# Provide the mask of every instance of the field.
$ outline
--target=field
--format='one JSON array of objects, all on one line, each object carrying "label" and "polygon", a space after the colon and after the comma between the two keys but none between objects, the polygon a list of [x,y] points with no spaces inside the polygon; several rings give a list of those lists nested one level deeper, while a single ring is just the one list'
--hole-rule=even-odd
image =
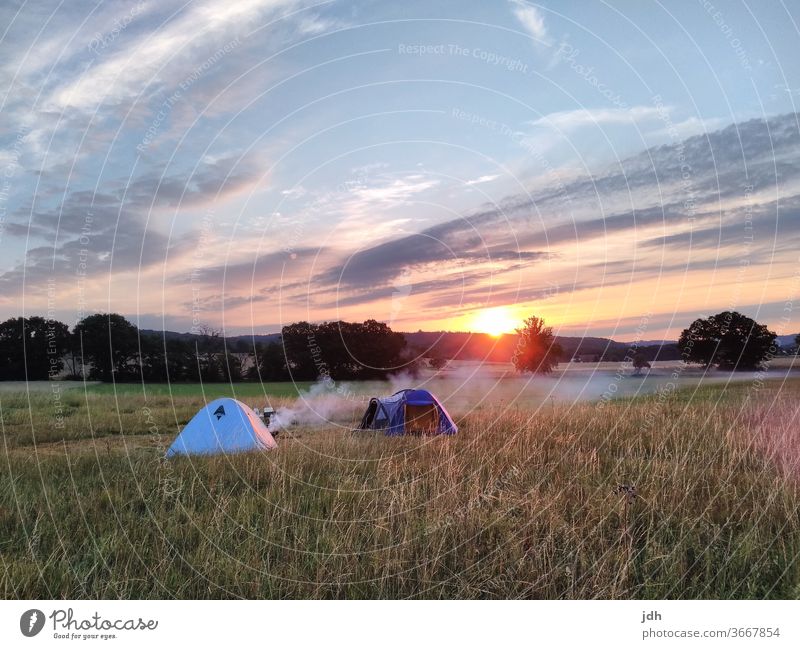
[{"label": "field", "polygon": [[[432,388],[443,394],[461,429],[453,438],[393,438],[351,431],[367,395],[394,387],[378,384],[347,386],[324,426],[294,426],[280,433],[276,452],[163,461],[164,450],[204,400],[230,392],[230,386],[88,386],[0,391],[3,440],[0,477],[0,593],[5,598],[728,598],[795,598],[800,596],[800,440],[798,436],[800,378],[702,381],[684,376],[671,387],[667,367],[660,378],[616,380],[611,371],[600,376],[600,386],[588,392],[559,388],[560,380],[529,381],[456,375]],[[236,386],[237,396],[278,406],[295,404],[297,388],[287,384]],[[613,399],[600,398],[596,390],[615,384]]]}]

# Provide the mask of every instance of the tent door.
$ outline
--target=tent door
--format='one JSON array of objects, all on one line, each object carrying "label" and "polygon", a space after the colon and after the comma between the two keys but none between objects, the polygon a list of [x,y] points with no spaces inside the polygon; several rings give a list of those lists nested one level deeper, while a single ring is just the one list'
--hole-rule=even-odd
[{"label": "tent door", "polygon": [[375,399],[371,399],[365,412],[360,425],[360,429],[367,429],[371,428],[374,420],[378,405],[377,400]]},{"label": "tent door", "polygon": [[434,404],[417,405],[405,404],[405,432],[415,434],[436,434],[438,430],[439,418],[438,410]]}]

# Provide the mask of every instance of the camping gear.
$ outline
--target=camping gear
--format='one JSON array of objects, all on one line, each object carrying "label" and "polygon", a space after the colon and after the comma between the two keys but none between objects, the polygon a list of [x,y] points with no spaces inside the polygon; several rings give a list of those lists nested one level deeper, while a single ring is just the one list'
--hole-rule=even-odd
[{"label": "camping gear", "polygon": [[263,421],[268,427],[272,416],[276,414],[275,410],[271,407],[266,406],[263,410]]},{"label": "camping gear", "polygon": [[417,389],[404,389],[390,396],[371,399],[359,427],[362,430],[384,430],[386,435],[421,434],[425,435],[436,434],[454,434],[459,430],[442,404],[427,390]]},{"label": "camping gear", "polygon": [[227,454],[257,450],[269,450],[275,448],[277,444],[266,426],[250,407],[233,398],[222,398],[211,402],[202,408],[183,429],[165,454],[167,458],[177,455],[196,455]]}]

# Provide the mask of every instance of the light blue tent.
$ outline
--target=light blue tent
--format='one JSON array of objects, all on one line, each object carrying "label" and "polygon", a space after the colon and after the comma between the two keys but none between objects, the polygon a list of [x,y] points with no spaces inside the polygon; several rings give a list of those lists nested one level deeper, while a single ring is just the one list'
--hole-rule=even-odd
[{"label": "light blue tent", "polygon": [[178,455],[198,455],[229,454],[257,450],[269,450],[275,448],[277,444],[262,420],[250,407],[232,398],[221,398],[211,402],[201,409],[184,428],[167,451],[166,458]]},{"label": "light blue tent", "polygon": [[388,435],[419,434],[455,434],[459,429],[442,404],[428,390],[416,389],[404,389],[388,397],[372,398],[362,419],[360,430],[383,430]]}]

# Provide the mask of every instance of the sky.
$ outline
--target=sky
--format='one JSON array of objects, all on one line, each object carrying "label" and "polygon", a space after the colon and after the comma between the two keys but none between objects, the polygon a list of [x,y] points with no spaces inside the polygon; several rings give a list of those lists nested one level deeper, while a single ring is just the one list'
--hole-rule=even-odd
[{"label": "sky", "polygon": [[232,334],[275,332],[289,322],[378,319],[396,330],[509,330],[529,315],[541,316],[561,334],[610,336],[620,340],[673,339],[695,318],[734,308],[769,325],[780,334],[800,332],[800,61],[797,56],[800,10],[794,2],[671,2],[421,2],[254,0],[231,2],[135,2],[6,2],[0,11],[0,317],[43,314],[71,324],[96,311],[121,313],[142,328],[193,331],[206,324]]}]

